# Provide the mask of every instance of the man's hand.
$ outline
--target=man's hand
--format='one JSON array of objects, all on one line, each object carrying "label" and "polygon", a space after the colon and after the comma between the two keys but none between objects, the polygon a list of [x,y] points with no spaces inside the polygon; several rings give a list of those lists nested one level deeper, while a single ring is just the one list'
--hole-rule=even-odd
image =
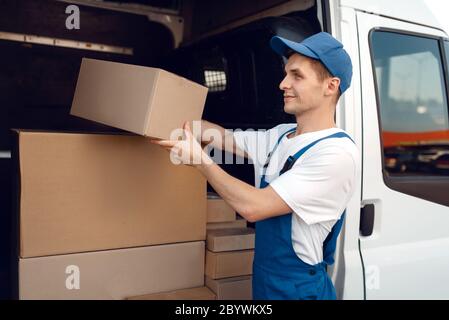
[{"label": "man's hand", "polygon": [[189,122],[185,122],[183,128],[184,140],[149,140],[153,143],[161,146],[171,152],[172,161],[176,162],[179,164],[193,165],[203,174],[212,186],[231,207],[244,217],[248,221],[253,222],[288,213],[292,211],[277,193],[269,186],[262,189],[258,189],[250,185],[231,176],[222,169],[210,159],[199,143],[195,138],[190,128]]},{"label": "man's hand", "polygon": [[171,158],[173,162],[177,162],[179,164],[184,164],[188,165],[197,166],[203,163],[210,164],[213,162],[204,151],[201,145],[195,138],[191,130],[190,125],[188,121],[186,121],[183,126],[184,136],[184,140],[157,140],[151,139],[150,142],[159,145],[163,147],[167,150],[171,152]]}]

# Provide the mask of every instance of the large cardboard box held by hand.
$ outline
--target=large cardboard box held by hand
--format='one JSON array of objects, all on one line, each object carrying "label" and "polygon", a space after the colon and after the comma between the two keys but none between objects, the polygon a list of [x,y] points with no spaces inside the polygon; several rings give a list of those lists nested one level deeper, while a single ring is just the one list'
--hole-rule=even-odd
[{"label": "large cardboard box held by hand", "polygon": [[201,85],[161,69],[83,58],[70,113],[76,116],[146,136],[165,139],[169,139],[173,129],[182,128],[184,121],[201,120],[208,89]]},{"label": "large cardboard box held by hand", "polygon": [[13,153],[19,166],[20,191],[20,254],[23,258],[152,245],[203,240],[206,236],[206,181],[197,170],[188,166],[171,164],[169,153],[140,136],[16,131],[18,152]]},{"label": "large cardboard box held by hand", "polygon": [[190,288],[204,285],[204,241],[183,243],[83,253],[20,259],[19,264],[19,299],[123,299],[132,296]]}]

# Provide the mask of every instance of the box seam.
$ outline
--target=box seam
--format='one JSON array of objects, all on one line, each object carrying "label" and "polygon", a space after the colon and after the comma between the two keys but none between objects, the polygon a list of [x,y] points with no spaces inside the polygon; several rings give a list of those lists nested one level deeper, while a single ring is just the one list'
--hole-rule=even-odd
[{"label": "box seam", "polygon": [[153,104],[154,98],[156,94],[155,93],[157,89],[157,85],[160,77],[161,70],[157,69],[155,80],[152,85],[151,91],[152,93],[148,101],[147,110],[146,115],[145,113],[144,128],[144,133],[143,131],[144,136],[148,136],[148,132],[149,124],[151,117],[151,113],[153,108],[149,107]]}]

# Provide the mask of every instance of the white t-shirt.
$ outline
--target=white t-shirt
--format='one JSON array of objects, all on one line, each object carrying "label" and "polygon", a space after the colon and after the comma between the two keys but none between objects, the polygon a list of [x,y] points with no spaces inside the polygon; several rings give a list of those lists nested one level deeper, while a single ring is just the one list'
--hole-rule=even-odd
[{"label": "white t-shirt", "polygon": [[[279,172],[289,156],[294,154],[307,145],[321,138],[337,132],[345,132],[337,127],[323,130],[305,133],[291,138],[284,136],[272,156],[266,171],[266,180],[270,185],[296,214],[292,214],[292,243],[297,256],[306,263],[314,265],[323,261],[323,243],[335,223],[341,216],[354,191],[356,180],[360,173],[359,152],[354,143],[348,138],[334,138],[322,140],[309,149],[298,159],[290,170],[279,176]],[[238,147],[246,152],[254,164],[255,174],[255,185],[259,186],[263,166],[267,159],[268,155],[282,134],[292,128],[296,128],[297,123],[279,125],[267,131],[234,131],[234,138]]]}]

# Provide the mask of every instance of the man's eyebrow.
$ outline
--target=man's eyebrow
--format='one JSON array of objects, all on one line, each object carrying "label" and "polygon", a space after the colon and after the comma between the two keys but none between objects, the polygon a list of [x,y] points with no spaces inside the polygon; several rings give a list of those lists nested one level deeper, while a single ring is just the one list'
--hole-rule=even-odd
[{"label": "man's eyebrow", "polygon": [[[297,73],[301,75],[304,73],[298,68],[293,68],[288,70],[292,73]],[[284,73],[286,74],[287,72],[284,67]]]}]

